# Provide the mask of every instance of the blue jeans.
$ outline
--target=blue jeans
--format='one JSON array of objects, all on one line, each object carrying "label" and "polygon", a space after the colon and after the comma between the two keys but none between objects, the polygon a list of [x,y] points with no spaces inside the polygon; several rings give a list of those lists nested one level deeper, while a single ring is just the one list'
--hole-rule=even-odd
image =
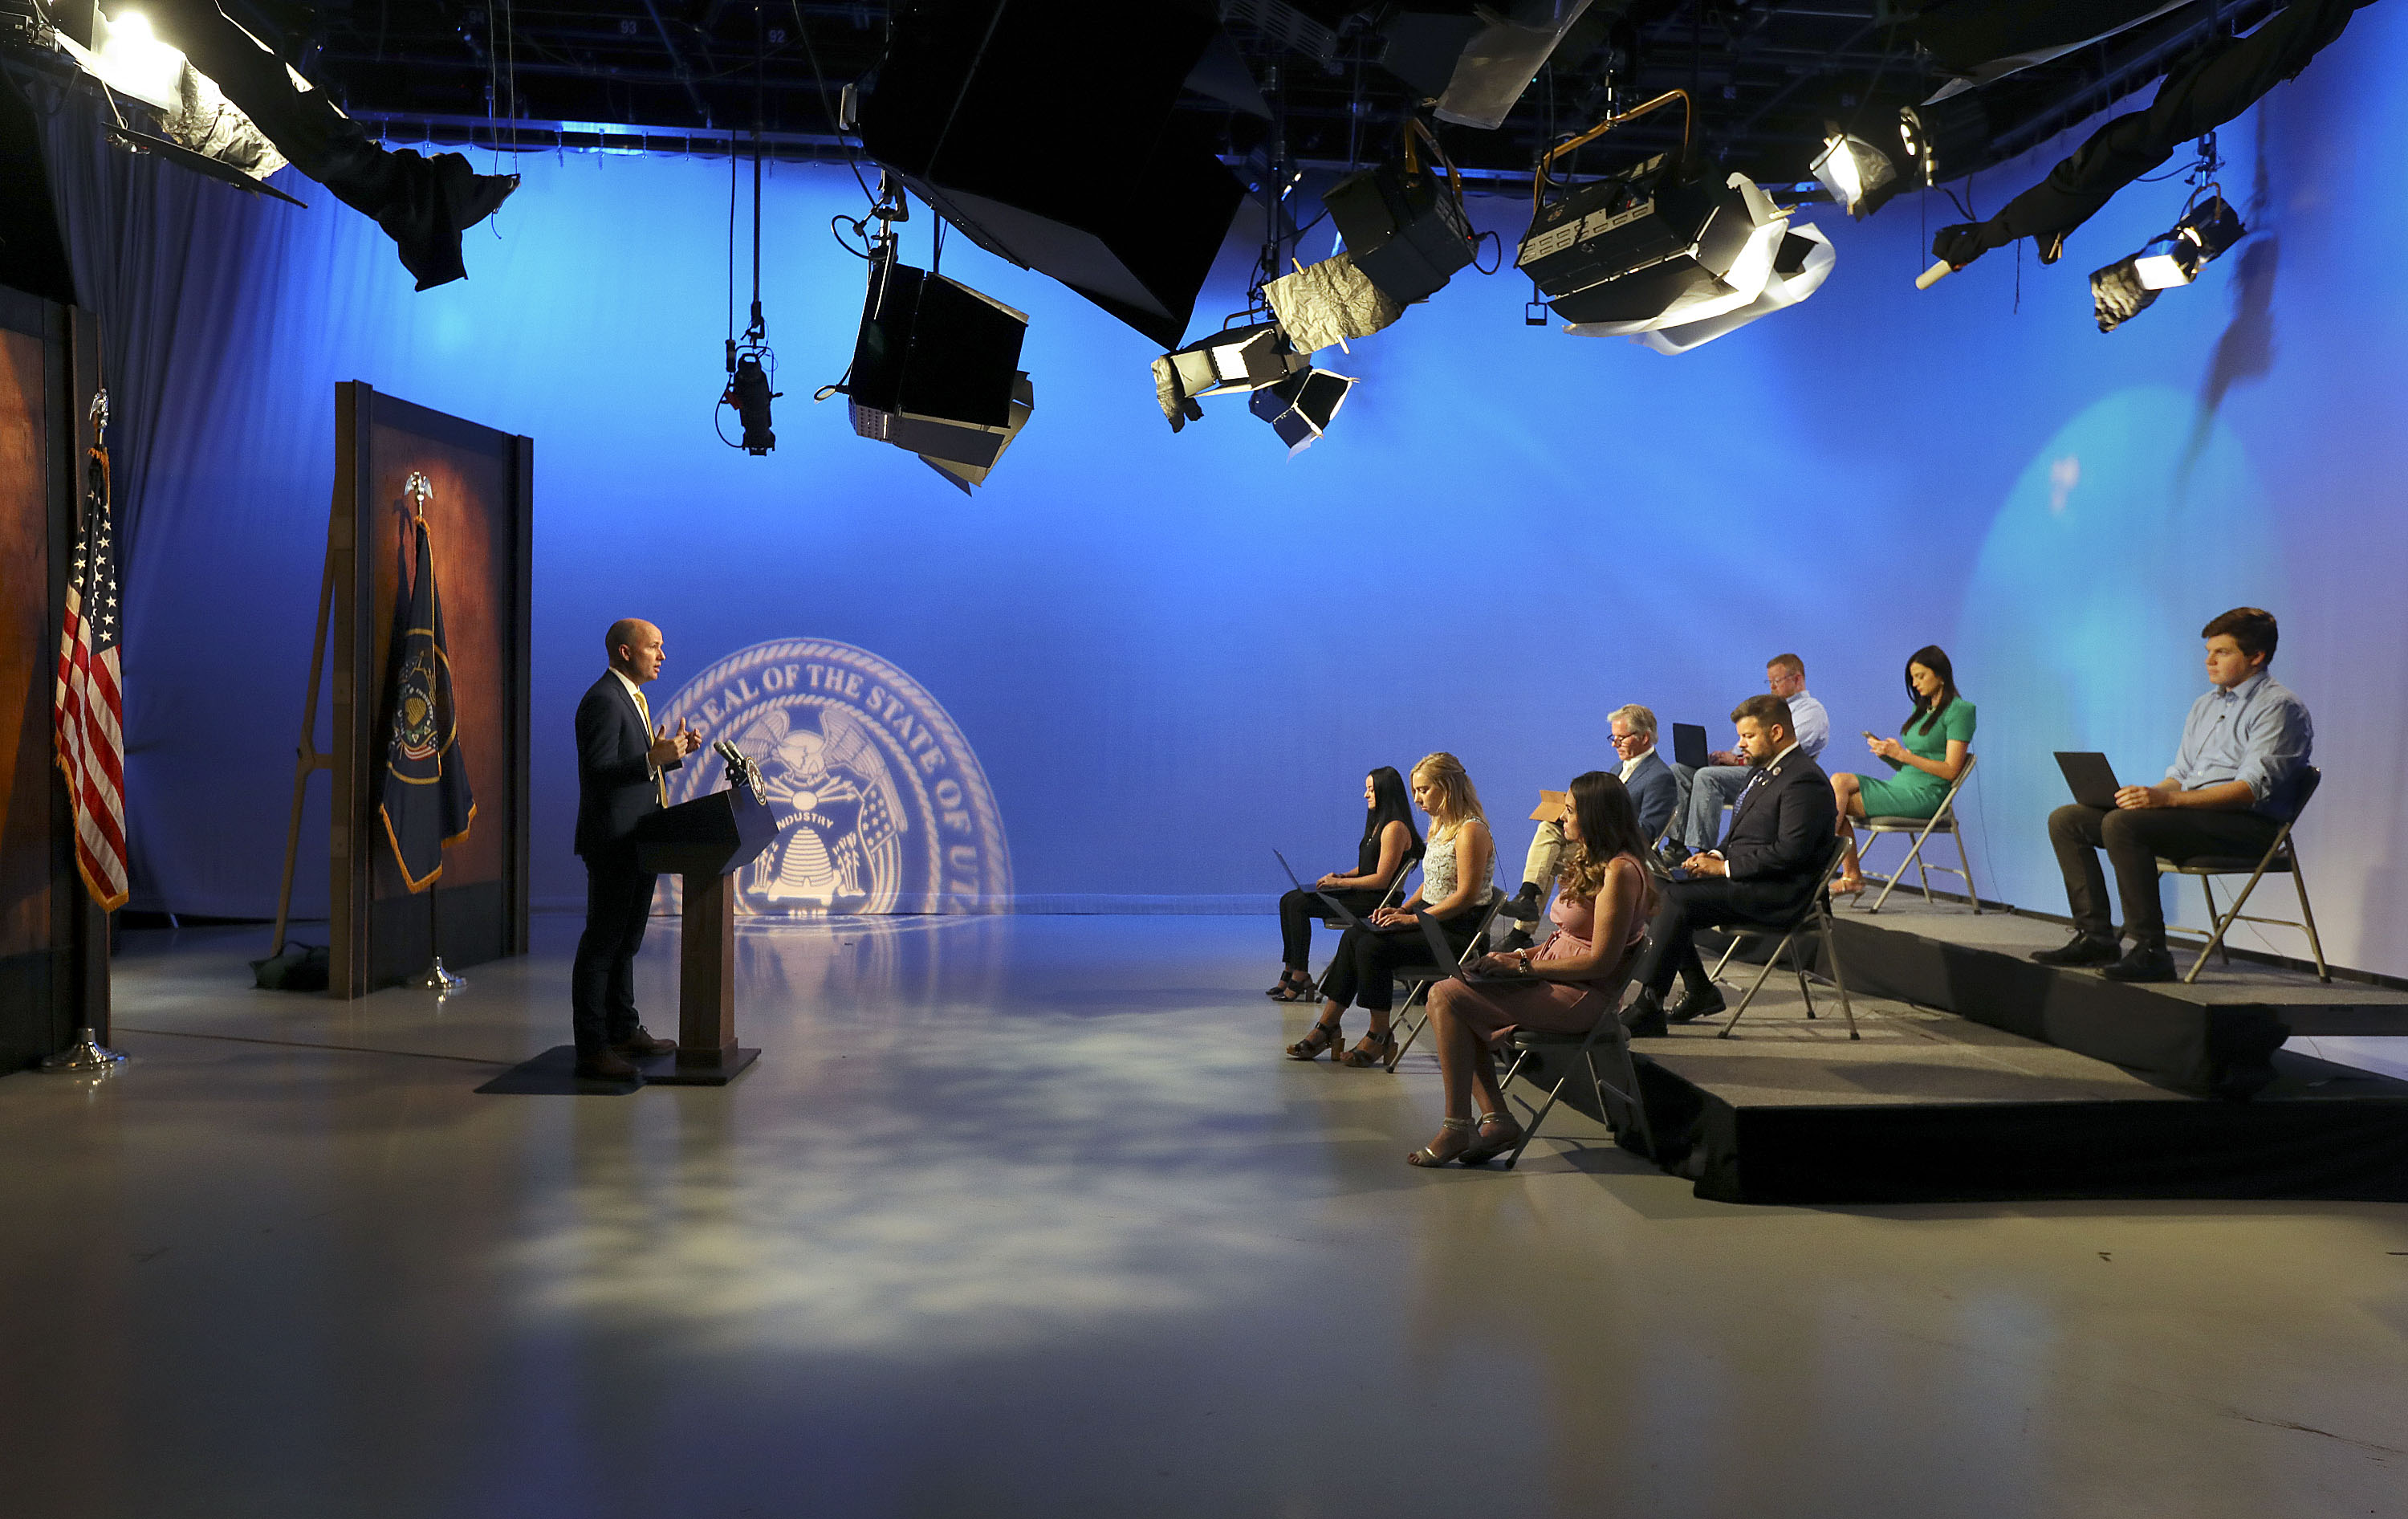
[{"label": "blue jeans", "polygon": [[1695,770],[1688,778],[1688,801],[1676,831],[1681,841],[1691,850],[1700,852],[1713,848],[1720,839],[1723,809],[1735,801],[1746,785],[1750,771],[1746,766],[1712,766]]}]

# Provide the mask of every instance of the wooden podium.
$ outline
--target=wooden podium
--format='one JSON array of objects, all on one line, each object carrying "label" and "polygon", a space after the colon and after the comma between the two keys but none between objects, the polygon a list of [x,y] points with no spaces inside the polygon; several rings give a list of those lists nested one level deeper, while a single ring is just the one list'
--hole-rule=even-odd
[{"label": "wooden podium", "polygon": [[678,1052],[639,1062],[647,1084],[725,1085],[752,1063],[761,1052],[738,1045],[734,1018],[735,872],[753,860],[775,838],[779,829],[771,812],[749,789],[731,788],[648,815],[633,833],[640,869],[681,875],[684,886]]}]

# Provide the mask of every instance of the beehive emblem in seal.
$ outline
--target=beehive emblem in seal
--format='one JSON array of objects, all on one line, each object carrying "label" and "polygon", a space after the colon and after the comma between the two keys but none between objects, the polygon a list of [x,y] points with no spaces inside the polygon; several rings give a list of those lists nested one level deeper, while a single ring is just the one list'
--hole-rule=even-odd
[{"label": "beehive emblem in seal", "polygon": [[683,721],[703,736],[706,746],[668,777],[671,802],[705,795],[725,785],[724,766],[709,743],[724,738],[761,767],[764,796],[782,824],[779,839],[738,876],[738,911],[754,916],[1007,911],[1012,889],[1009,853],[998,809],[977,757],[942,705],[906,673],[868,651],[825,639],[783,639],[757,644],[720,661],[695,678],[654,713],[673,730]]}]

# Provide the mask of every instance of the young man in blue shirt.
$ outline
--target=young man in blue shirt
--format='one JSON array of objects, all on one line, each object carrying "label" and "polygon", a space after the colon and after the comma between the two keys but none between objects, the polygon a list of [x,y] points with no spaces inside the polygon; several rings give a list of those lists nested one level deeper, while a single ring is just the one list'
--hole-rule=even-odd
[{"label": "young man in blue shirt", "polygon": [[[2177,757],[2160,784],[2120,788],[2113,810],[2068,804],[2051,814],[2048,832],[2064,876],[2076,934],[2067,946],[2031,955],[2044,965],[2101,967],[2104,977],[2128,982],[2173,980],[2175,966],[2167,950],[2157,860],[2214,855],[2259,856],[2300,807],[2300,783],[2312,757],[2313,728],[2305,705],[2267,672],[2279,638],[2275,618],[2258,608],[2239,608],[2218,616],[2204,627],[2206,670],[2214,687],[2191,708]],[[2102,847],[2113,863],[2131,950],[2120,953],[2097,852]]]}]

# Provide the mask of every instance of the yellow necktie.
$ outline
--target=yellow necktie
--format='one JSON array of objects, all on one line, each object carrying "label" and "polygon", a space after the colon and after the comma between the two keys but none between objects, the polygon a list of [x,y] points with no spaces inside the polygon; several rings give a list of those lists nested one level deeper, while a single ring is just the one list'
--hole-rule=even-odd
[{"label": "yellow necktie", "polygon": [[[633,694],[636,700],[646,738],[647,753],[652,741],[654,730],[650,715],[648,703],[639,688],[633,688]],[[667,805],[665,774],[659,767],[652,767],[652,770],[660,802],[665,809]]]}]

